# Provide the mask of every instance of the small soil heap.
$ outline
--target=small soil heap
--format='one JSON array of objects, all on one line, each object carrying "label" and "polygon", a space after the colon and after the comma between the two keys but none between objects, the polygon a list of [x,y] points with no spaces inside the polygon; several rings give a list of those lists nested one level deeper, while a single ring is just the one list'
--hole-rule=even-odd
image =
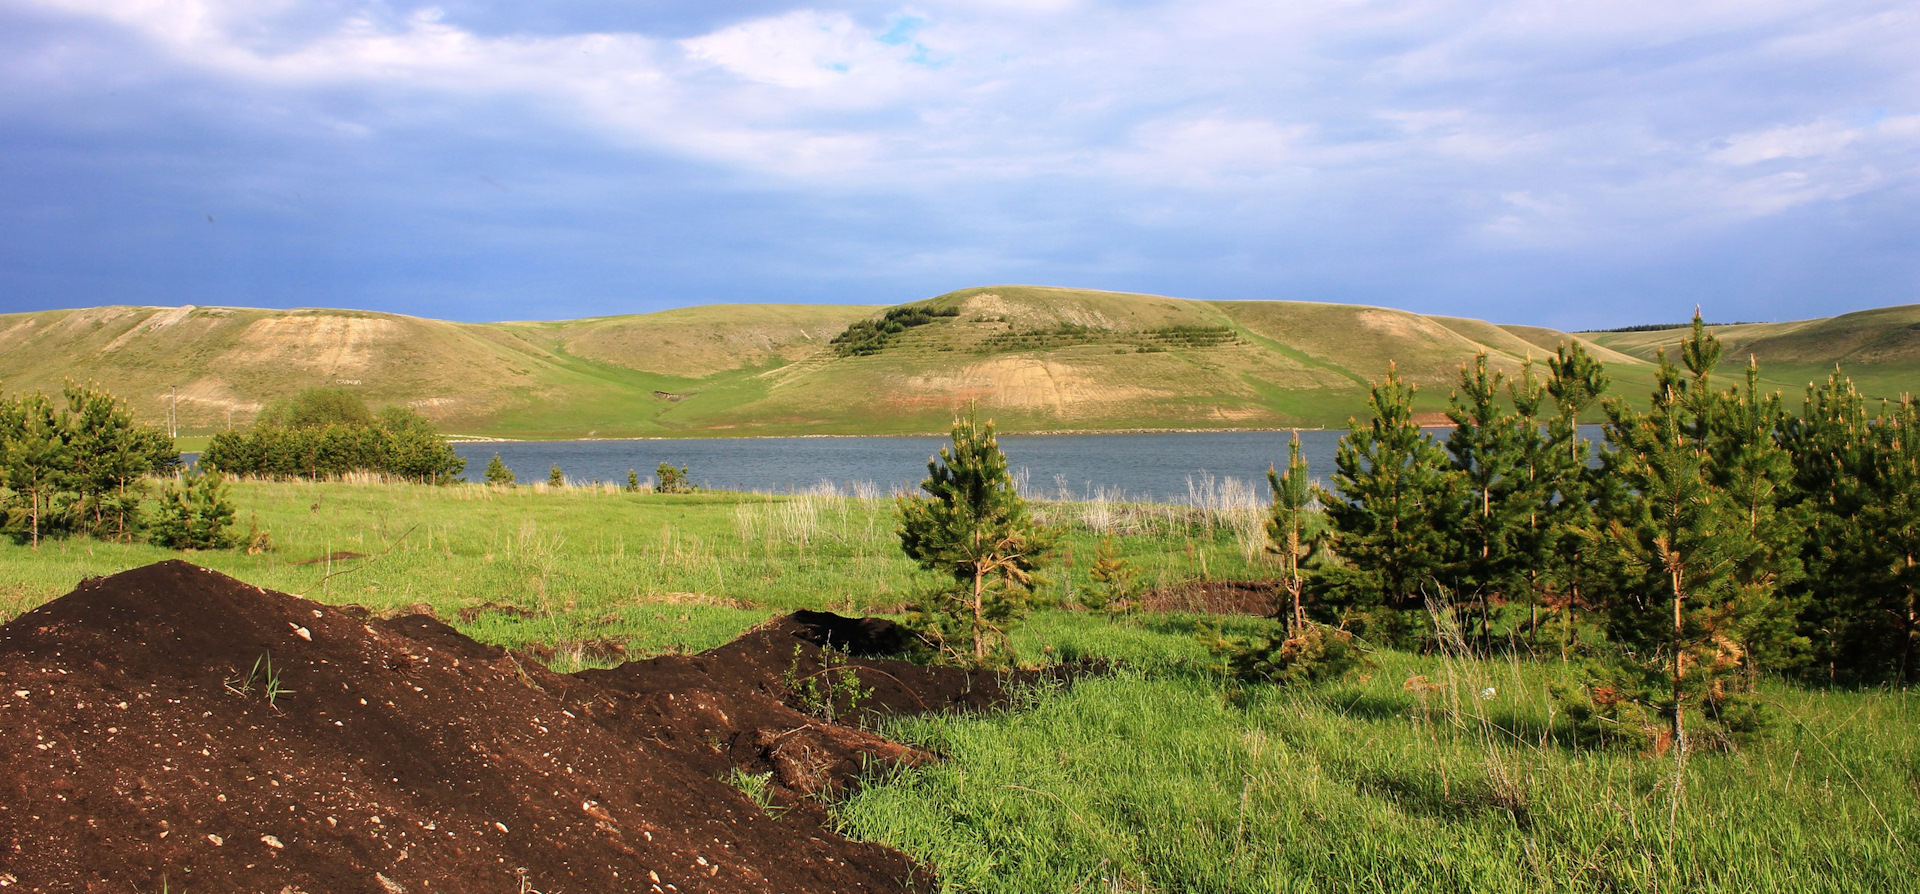
[{"label": "small soil heap", "polygon": [[[174,560],[96,580],[0,628],[0,890],[113,892],[173,890],[295,892],[844,892],[925,889],[929,874],[895,851],[833,835],[813,794],[842,790],[861,768],[919,764],[931,757],[852,726],[802,712],[825,707],[804,680],[847,680],[835,716],[984,708],[1005,701],[1007,679],[950,668],[930,668],[869,656],[902,646],[906,634],[887,622],[807,612],[777,620],[720,649],[563,676],[419,615],[375,622]],[[774,800],[794,808],[771,815],[722,778],[736,770],[769,776]]]}]

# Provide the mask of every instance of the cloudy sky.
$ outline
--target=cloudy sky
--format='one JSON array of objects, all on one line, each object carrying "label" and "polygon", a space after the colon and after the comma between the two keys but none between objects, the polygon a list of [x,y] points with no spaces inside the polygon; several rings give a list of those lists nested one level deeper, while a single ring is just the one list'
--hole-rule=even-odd
[{"label": "cloudy sky", "polygon": [[1920,8],[1908,0],[1812,2],[1785,0],[1485,0],[943,0],[798,4],[779,0],[391,0],[0,0],[0,312],[114,303],[374,308],[457,320],[554,319],[734,301],[897,303],[979,284],[1037,283],[1208,298],[1336,300],[1568,328],[1682,319],[1699,303],[1712,320],[1793,319],[1920,300]]}]

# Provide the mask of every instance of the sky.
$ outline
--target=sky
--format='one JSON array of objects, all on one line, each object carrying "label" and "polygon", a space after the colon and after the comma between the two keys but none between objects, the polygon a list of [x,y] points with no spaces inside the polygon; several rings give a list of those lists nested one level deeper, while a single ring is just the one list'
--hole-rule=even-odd
[{"label": "sky", "polygon": [[776,0],[446,0],[0,0],[0,312],[111,304],[354,307],[454,320],[562,319],[731,302],[895,304],[972,286],[1020,282],[1198,298],[1334,301],[1570,329],[1684,320],[1698,304],[1710,321],[1789,320],[1920,301],[1920,6],[1909,1],[1675,0],[945,0],[798,4]]}]

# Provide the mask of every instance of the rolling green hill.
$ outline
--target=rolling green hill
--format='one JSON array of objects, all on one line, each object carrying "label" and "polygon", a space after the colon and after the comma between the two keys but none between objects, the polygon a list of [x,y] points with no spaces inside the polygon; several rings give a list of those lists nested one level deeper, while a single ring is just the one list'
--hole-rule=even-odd
[{"label": "rolling green hill", "polygon": [[[1750,357],[1759,364],[1763,381],[1797,399],[1808,384],[1824,382],[1836,367],[1852,378],[1864,394],[1893,400],[1920,390],[1920,305],[1907,305],[1854,312],[1829,318],[1777,323],[1745,323],[1710,327],[1725,346],[1723,364],[1736,371]],[[1582,334],[1586,338],[1625,354],[1651,361],[1662,348],[1677,360],[1674,348],[1688,335],[1686,327],[1646,331]]]},{"label": "rolling green hill", "polygon": [[[352,387],[374,404],[410,404],[453,433],[508,437],[589,437],[940,432],[957,407],[972,401],[1009,431],[1335,427],[1365,410],[1366,384],[1382,376],[1390,360],[1422,389],[1421,404],[1435,421],[1459,366],[1481,350],[1509,372],[1576,336],[1607,364],[1618,393],[1638,397],[1650,380],[1654,350],[1677,340],[1685,330],[1580,335],[1372,307],[1301,302],[1209,301],[1046,287],[997,286],[964,290],[913,303],[929,312],[853,351],[832,341],[858,320],[883,321],[881,307],[813,305],[726,305],[571,321],[464,324],[361,311],[110,307],[0,315],[0,388],[54,390],[66,379],[92,379],[127,399],[145,419],[161,421],[176,393],[182,433],[246,425],[265,403],[315,385]],[[1731,358],[1757,354],[1771,384],[1797,396],[1807,377],[1840,362],[1875,394],[1920,384],[1920,305],[1796,323],[1722,327]]]}]

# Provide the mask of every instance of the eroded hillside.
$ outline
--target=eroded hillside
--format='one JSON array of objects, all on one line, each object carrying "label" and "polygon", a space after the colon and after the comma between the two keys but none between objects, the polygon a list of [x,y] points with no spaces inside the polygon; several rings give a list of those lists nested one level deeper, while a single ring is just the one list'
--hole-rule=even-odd
[{"label": "eroded hillside", "polygon": [[[836,305],[725,305],[572,321],[465,324],[362,311],[104,307],[0,316],[0,388],[54,390],[66,379],[92,379],[126,398],[148,420],[162,420],[176,394],[183,433],[246,425],[264,404],[315,384],[359,389],[371,403],[412,405],[453,433],[518,437],[582,437],[935,432],[958,407],[974,402],[1010,431],[1249,428],[1335,426],[1364,411],[1367,383],[1383,376],[1390,362],[1419,387],[1424,410],[1439,411],[1460,365],[1482,351],[1509,373],[1576,337],[1609,367],[1617,393],[1638,396],[1650,380],[1654,353],[1683,330],[1581,334],[1361,306],[1306,302],[1198,301],[1159,296],[1026,286],[965,289],[916,303],[907,325],[889,325],[882,308]],[[1716,327],[1733,362],[1756,355],[1768,385],[1792,393],[1839,362],[1871,392],[1895,394],[1920,380],[1920,305],[1803,322]],[[861,320],[874,320],[858,349],[833,340]]]}]

